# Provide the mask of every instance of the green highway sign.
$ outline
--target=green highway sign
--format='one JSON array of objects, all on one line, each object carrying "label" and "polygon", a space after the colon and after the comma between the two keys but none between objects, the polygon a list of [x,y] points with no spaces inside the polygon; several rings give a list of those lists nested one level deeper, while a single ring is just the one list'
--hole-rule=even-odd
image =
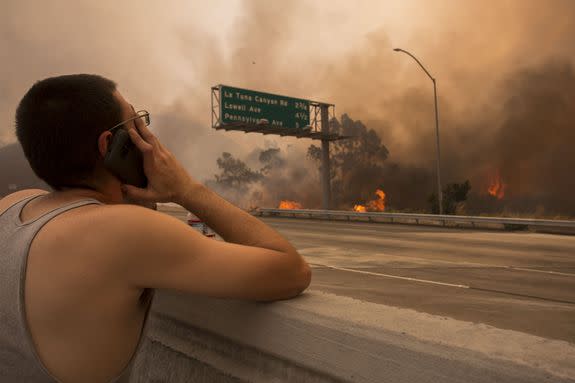
[{"label": "green highway sign", "polygon": [[302,128],[310,125],[310,101],[306,100],[255,91],[220,85],[220,120],[222,125],[234,124],[257,125],[285,128]]}]

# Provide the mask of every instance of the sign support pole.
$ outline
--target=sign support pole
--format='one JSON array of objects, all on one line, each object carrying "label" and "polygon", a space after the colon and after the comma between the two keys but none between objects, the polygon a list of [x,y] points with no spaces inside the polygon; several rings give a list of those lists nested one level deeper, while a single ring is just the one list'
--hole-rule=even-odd
[{"label": "sign support pole", "polygon": [[321,139],[322,145],[321,170],[322,186],[322,206],[323,210],[330,210],[331,204],[331,196],[330,173],[330,165],[329,142],[327,138],[329,134],[329,105],[325,104],[320,104],[321,112],[321,131],[323,138]]}]

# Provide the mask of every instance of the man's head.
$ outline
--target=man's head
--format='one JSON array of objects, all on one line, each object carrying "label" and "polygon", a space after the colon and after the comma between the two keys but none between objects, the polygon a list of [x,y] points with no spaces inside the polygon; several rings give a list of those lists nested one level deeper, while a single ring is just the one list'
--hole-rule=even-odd
[{"label": "man's head", "polygon": [[112,81],[97,75],[79,74],[54,77],[40,81],[33,85],[20,102],[16,114],[16,135],[30,164],[36,175],[57,191],[64,187],[85,184],[93,179],[97,171],[102,168],[103,154],[111,136],[107,130],[125,119],[133,113],[133,109],[116,90],[116,84]]}]

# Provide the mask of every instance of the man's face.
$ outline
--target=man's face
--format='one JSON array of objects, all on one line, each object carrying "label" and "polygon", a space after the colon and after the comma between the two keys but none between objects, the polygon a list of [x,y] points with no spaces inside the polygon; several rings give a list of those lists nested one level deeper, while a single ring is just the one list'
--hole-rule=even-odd
[{"label": "man's face", "polygon": [[[130,119],[135,113],[133,108],[123,97],[116,89],[113,94],[113,95],[117,101],[120,106],[121,110],[121,116],[119,122]],[[109,130],[113,127],[106,127],[107,130],[104,130],[100,135],[98,139],[98,148],[103,159],[107,152],[113,136],[113,133]],[[125,124],[128,128],[130,124],[134,124],[134,121],[130,121]]]},{"label": "man's face", "polygon": [[[121,94],[116,90],[114,93],[114,95],[118,101],[121,107],[122,115],[122,121],[127,120],[135,116],[136,112],[133,106],[125,100]],[[148,201],[149,202],[133,200],[128,198],[122,192],[122,196],[125,203],[134,204],[150,208],[156,210],[156,203]],[[129,121],[125,124],[125,128],[129,128],[133,127],[136,128],[136,124],[135,120],[131,120],[133,121]],[[111,132],[110,134],[110,140],[111,138]]]},{"label": "man's face", "polygon": [[[134,108],[131,104],[127,102],[117,89],[113,94],[120,106],[121,110],[121,121],[128,120],[137,114]],[[107,130],[102,133],[99,140],[99,146],[102,157],[104,157],[112,138],[112,132]],[[125,123],[124,127],[127,128],[136,127],[135,124],[136,122],[133,120]]]},{"label": "man's face", "polygon": [[[132,117],[136,114],[136,112],[133,106],[125,100],[118,90],[117,89],[114,93],[115,98],[117,99],[121,107],[122,113],[122,121],[126,120]],[[132,127],[128,125],[131,124],[135,127],[135,121],[131,121],[126,124],[126,128],[130,127]]]}]

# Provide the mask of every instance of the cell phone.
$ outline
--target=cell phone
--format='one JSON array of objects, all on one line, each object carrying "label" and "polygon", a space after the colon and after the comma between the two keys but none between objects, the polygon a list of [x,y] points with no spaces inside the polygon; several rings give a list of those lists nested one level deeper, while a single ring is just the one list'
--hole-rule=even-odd
[{"label": "cell phone", "polygon": [[120,179],[122,183],[133,185],[142,188],[147,187],[148,181],[143,168],[143,159],[141,151],[134,145],[127,131],[122,128],[118,128],[114,134],[106,154],[104,157],[104,164],[107,169]]}]

